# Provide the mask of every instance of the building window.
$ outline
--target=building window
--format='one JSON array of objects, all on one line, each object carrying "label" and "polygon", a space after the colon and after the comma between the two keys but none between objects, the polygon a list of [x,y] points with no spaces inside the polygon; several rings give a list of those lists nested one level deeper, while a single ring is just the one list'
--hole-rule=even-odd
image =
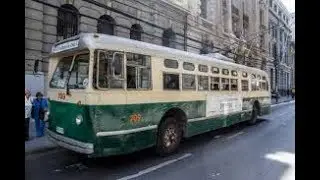
[{"label": "building window", "polygon": [[114,29],[115,21],[112,17],[107,15],[104,15],[100,17],[98,21],[97,28],[97,32],[100,33],[111,35],[114,35]]},{"label": "building window", "polygon": [[164,65],[166,68],[170,68],[177,69],[178,67],[178,61],[169,59],[165,59],[164,61]]},{"label": "building window", "polygon": [[213,44],[210,45],[210,42],[207,40],[203,41],[201,44],[202,48],[200,50],[200,54],[207,54],[212,50],[209,48],[213,47]]},{"label": "building window", "polygon": [[183,68],[184,70],[193,71],[195,70],[195,67],[193,63],[185,62],[183,64]]},{"label": "building window", "polygon": [[243,17],[243,31],[244,35],[243,33],[244,37],[247,37],[249,30],[249,17],[248,16],[244,14]]},{"label": "building window", "polygon": [[260,24],[263,25],[264,23],[264,12],[261,8],[260,10]]},{"label": "building window", "polygon": [[270,69],[270,77],[271,89],[273,89],[273,85],[274,77],[273,79],[274,75],[274,70],[272,69]]},{"label": "building window", "polygon": [[260,48],[263,48],[264,46],[265,41],[264,36],[264,34],[260,34]]},{"label": "building window", "polygon": [[202,64],[198,65],[198,70],[201,72],[208,72],[208,66],[206,65],[200,65]]},{"label": "building window", "polygon": [[137,89],[151,89],[151,57],[149,56],[138,54],[130,53],[126,53],[127,61],[127,88],[130,89],[130,88]]},{"label": "building window", "polygon": [[178,90],[180,89],[179,84],[179,75],[177,74],[172,74],[164,73],[163,76],[163,88],[166,90]]},{"label": "building window", "polygon": [[196,88],[195,77],[195,75],[187,74],[182,74],[182,89],[193,90],[197,89]]},{"label": "building window", "polygon": [[211,88],[210,89],[214,91],[219,91],[220,89],[220,78],[218,77],[211,77]]},{"label": "building window", "polygon": [[269,0],[269,7],[272,7],[273,1],[274,0]]},{"label": "building window", "polygon": [[276,43],[274,43],[273,46],[272,51],[274,59],[277,59],[277,50]]},{"label": "building window", "polygon": [[166,30],[163,33],[162,41],[162,45],[167,47],[174,48],[175,48],[175,42],[176,36],[173,30],[171,28]]},{"label": "building window", "polygon": [[198,76],[198,90],[201,90],[199,91],[204,90],[208,90],[209,86],[209,80],[208,76]]},{"label": "building window", "polygon": [[79,13],[77,9],[73,6],[69,4],[64,4],[58,9],[57,26],[57,32],[58,40],[60,40],[71,37],[78,34],[78,25]]},{"label": "building window", "polygon": [[242,91],[248,91],[249,89],[248,80],[241,80]]},{"label": "building window", "polygon": [[136,24],[132,25],[132,26],[130,30],[130,39],[132,39],[136,40],[141,41],[141,35],[143,30],[142,29],[141,25],[137,24]]},{"label": "building window", "polygon": [[200,7],[201,11],[200,15],[201,17],[206,19],[207,17],[207,0],[201,0],[201,4]]}]

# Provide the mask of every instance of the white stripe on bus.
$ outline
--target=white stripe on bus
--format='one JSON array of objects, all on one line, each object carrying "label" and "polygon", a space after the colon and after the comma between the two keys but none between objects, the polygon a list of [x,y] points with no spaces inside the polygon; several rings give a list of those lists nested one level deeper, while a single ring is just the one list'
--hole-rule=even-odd
[{"label": "white stripe on bus", "polygon": [[125,130],[113,131],[99,132],[95,135],[100,136],[107,136],[122,135],[134,133],[144,131],[155,129],[159,126],[155,125],[150,125],[152,126],[148,126],[134,129]]},{"label": "white stripe on bus", "polygon": [[[126,130],[112,131],[99,132],[95,135],[98,136],[109,136],[122,135],[134,133],[144,131],[155,129],[159,126],[155,125],[152,125],[150,126],[149,126],[138,128]],[[205,120],[221,116],[221,114],[219,115],[199,118],[189,119],[188,122],[191,122]],[[228,114],[228,115],[238,113],[252,111],[250,110],[246,110],[244,111],[236,112]]]}]

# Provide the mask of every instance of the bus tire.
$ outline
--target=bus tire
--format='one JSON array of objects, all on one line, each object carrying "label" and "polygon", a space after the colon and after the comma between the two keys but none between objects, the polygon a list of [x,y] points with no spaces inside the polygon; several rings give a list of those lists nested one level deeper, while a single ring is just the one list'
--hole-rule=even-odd
[{"label": "bus tire", "polygon": [[250,120],[248,121],[249,125],[253,125],[256,124],[258,115],[258,108],[256,104],[255,105],[254,103],[253,108]]},{"label": "bus tire", "polygon": [[163,122],[161,122],[160,126],[159,126],[157,139],[156,150],[157,154],[161,156],[165,156],[173,153],[176,152],[179,146],[180,142],[182,138],[182,131],[181,127],[177,121],[174,117],[166,117]]}]

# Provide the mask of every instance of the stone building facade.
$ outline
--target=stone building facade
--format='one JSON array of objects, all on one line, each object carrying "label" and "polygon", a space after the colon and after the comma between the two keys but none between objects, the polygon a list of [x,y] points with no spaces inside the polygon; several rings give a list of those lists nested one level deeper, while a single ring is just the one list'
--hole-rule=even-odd
[{"label": "stone building facade", "polygon": [[274,62],[272,67],[270,69],[270,76],[272,80],[271,82],[273,90],[279,90],[280,94],[285,95],[287,91],[291,89],[292,85],[292,80],[291,82],[292,74],[292,64],[290,50],[292,37],[290,25],[290,14],[283,4],[280,0],[268,0],[269,10],[269,40],[268,38],[269,46],[269,59]]},{"label": "stone building facade", "polygon": [[244,64],[267,70],[272,62],[268,60],[269,53],[268,52],[267,32],[268,24],[268,3],[264,0],[160,0],[156,1],[140,0],[25,0],[25,63],[26,87],[30,89],[34,92],[39,91],[46,92],[45,88],[46,76],[48,69],[48,55],[54,43],[65,38],[84,32],[96,32],[129,38],[191,52],[201,54],[220,53],[233,59],[239,58],[243,60],[238,62]]},{"label": "stone building facade", "polygon": [[292,38],[291,36],[290,51],[289,57],[291,64],[291,87],[294,88],[295,88],[295,13],[291,13],[290,24],[291,30],[291,34]]}]

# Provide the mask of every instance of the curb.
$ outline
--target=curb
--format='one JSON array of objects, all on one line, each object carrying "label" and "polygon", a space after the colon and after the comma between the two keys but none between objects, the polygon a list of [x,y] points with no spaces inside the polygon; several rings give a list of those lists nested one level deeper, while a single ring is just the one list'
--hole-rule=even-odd
[{"label": "curb", "polygon": [[[60,148],[60,146],[59,146],[48,139],[48,137],[44,137],[46,141],[49,141],[49,143],[45,143],[43,146],[39,146],[34,148],[31,148],[31,150],[25,151],[25,156],[29,155],[42,153],[47,152]],[[39,143],[43,143],[40,141],[40,142],[38,141]],[[26,148],[26,143],[25,146]],[[35,143],[37,143],[36,141]]]},{"label": "curb", "polygon": [[61,148],[57,146],[53,147],[51,147],[41,148],[30,151],[25,152],[25,156],[31,155],[38,154],[46,152],[52,151],[56,149]]},{"label": "curb", "polygon": [[277,103],[271,105],[271,108],[281,105],[293,103],[296,101],[294,100],[288,100],[286,101],[285,101]]}]

